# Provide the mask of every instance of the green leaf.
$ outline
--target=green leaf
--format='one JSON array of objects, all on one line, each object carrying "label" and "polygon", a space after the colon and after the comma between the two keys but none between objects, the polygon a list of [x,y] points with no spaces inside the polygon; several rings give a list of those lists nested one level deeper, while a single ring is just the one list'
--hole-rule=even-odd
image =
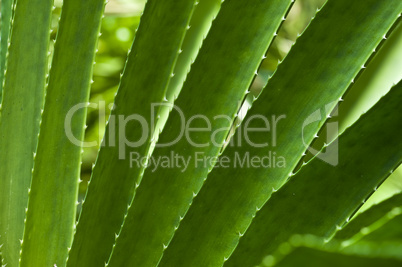
[{"label": "green leaf", "polygon": [[[155,118],[151,118],[153,108],[152,104],[163,102],[166,96],[166,91],[174,69],[188,24],[195,6],[195,0],[161,1],[149,0],[146,5],[131,51],[128,56],[125,68],[115,100],[114,106],[92,175],[72,246],[68,261],[68,266],[103,266],[108,259],[115,241],[115,235],[119,230],[123,222],[127,209],[127,204],[131,202],[136,184],[141,179],[143,172],[141,166],[131,166],[128,160],[129,152],[134,152],[143,157],[147,156],[153,141],[148,129],[154,127]],[[140,124],[137,118],[143,118],[146,126]]]},{"label": "green leaf", "polygon": [[[211,23],[218,13],[222,2],[221,0],[200,0],[196,7],[190,21],[191,28],[187,32],[182,44],[181,51],[174,69],[174,76],[170,81],[166,93],[166,98],[169,103],[173,103],[179,95],[185,80],[191,68],[191,65],[194,61],[211,26]],[[156,141],[168,118],[171,109],[171,105],[165,105],[167,106],[162,106],[158,114],[160,117],[155,128],[154,139]]]},{"label": "green leaf", "polygon": [[[399,207],[395,207],[391,210],[387,212],[382,214],[382,217],[378,218],[373,222],[369,225],[366,225],[367,221],[358,220],[365,225],[353,234],[355,235],[349,237],[341,243],[342,247],[356,246],[354,245],[363,243],[367,241],[376,243],[378,245],[388,244],[392,243],[398,245],[402,248],[402,232],[401,228],[402,218],[402,208],[400,205]],[[400,250],[399,255],[402,259],[402,253]],[[351,231],[356,229],[349,229],[348,233],[351,233]],[[339,241],[334,239],[333,239],[331,243]],[[356,225],[354,223],[354,228]]]},{"label": "green leaf", "polygon": [[348,223],[344,228],[337,232],[334,238],[339,240],[350,239],[355,235],[362,231],[364,232],[367,230],[361,230],[375,223],[383,218],[389,212],[393,209],[398,207],[402,207],[402,192],[372,207],[366,211],[360,214]]},{"label": "green leaf", "polygon": [[[239,264],[243,266],[257,264],[261,261],[263,257],[272,253],[280,243],[284,242],[294,234],[312,234],[329,238],[347,221],[371,194],[390,174],[402,161],[402,141],[401,136],[398,132],[398,123],[402,118],[402,108],[399,102],[402,96],[402,82],[400,82],[366,114],[340,136],[338,142],[334,142],[326,148],[328,152],[339,156],[339,164],[335,167],[315,158],[305,166],[268,200],[267,204],[259,211],[228,262],[228,266]],[[339,142],[339,149],[335,148]]]},{"label": "green leaf", "polygon": [[11,25],[12,15],[14,0],[5,0],[1,1],[1,30],[0,57],[0,102],[1,104],[2,94],[3,82],[4,78],[4,74],[6,67],[7,55],[9,40],[9,38],[11,30]]},{"label": "green leaf", "polygon": [[[305,143],[309,145],[327,117],[387,32],[396,20],[402,9],[402,1],[393,1],[385,3],[374,0],[360,0],[351,2],[346,0],[334,0],[327,3],[291,50],[248,113],[248,118],[258,117],[249,123],[248,127],[263,129],[267,128],[266,121],[257,118],[261,115],[269,120],[270,129],[262,132],[249,132],[247,137],[240,128],[232,139],[236,146],[228,146],[221,157],[230,161],[229,169],[218,164],[207,180],[200,193],[194,200],[192,207],[181,225],[165,255],[161,262],[161,266],[170,266],[182,261],[188,264],[221,265],[231,254],[241,236],[249,226],[257,210],[262,207],[274,190],[279,188],[291,176],[294,168],[306,149]],[[231,264],[243,266],[238,256]],[[241,163],[248,155],[249,161],[242,168]],[[262,148],[255,147],[250,140],[255,144],[268,145]],[[260,162],[252,166],[253,157]],[[244,261],[250,256],[242,254]],[[267,159],[272,161],[269,166]]]},{"label": "green leaf", "polygon": [[[149,161],[165,160],[177,154],[188,162],[187,168],[177,165],[168,168],[149,166],[145,173],[118,238],[109,265],[114,266],[130,265],[135,266],[152,266],[156,265],[175,232],[182,218],[190,206],[193,199],[200,189],[213,164],[213,160],[206,160],[202,163],[196,162],[196,155],[203,157],[218,157],[236,113],[251,83],[264,55],[292,1],[256,1],[252,3],[241,0],[225,1],[193,65],[177,101],[176,105],[182,112],[172,111],[155,150]],[[204,132],[188,132],[180,139],[180,134],[184,128],[183,123],[187,123],[186,128],[205,128]],[[171,146],[160,146],[169,142]],[[182,122],[182,116],[188,121]],[[185,262],[191,267],[191,263]]]},{"label": "green leaf", "polygon": [[75,226],[76,208],[81,162],[81,148],[84,135],[86,112],[96,48],[104,5],[104,0],[72,0],[64,2],[50,73],[37,150],[34,167],[25,227],[20,266],[65,266],[69,249],[71,245]]},{"label": "green leaf", "polygon": [[[368,227],[367,231],[367,233],[363,231],[364,235],[362,239],[364,241],[369,241],[373,242],[380,243],[384,241],[389,242],[394,242],[398,243],[402,246],[402,227],[401,229],[402,221],[402,207],[398,207],[390,211],[387,215],[387,221],[381,226],[374,225],[374,228]],[[402,250],[400,254],[402,258]]]},{"label": "green leaf", "polygon": [[16,7],[7,59],[7,70],[4,84],[0,120],[0,229],[3,263],[9,266],[17,266],[21,247],[20,242],[23,238],[25,211],[28,199],[28,189],[30,185],[33,165],[33,157],[37,144],[41,111],[43,107],[46,76],[48,69],[48,53],[52,0],[19,0]]},{"label": "green leaf", "polygon": [[[384,95],[388,92],[393,85],[402,79],[402,68],[398,67],[402,59],[402,51],[400,48],[402,45],[402,23],[397,23],[395,28],[387,38],[387,39],[373,57],[369,64],[365,64],[366,69],[362,73],[344,97],[341,107],[334,111],[337,115],[329,120],[327,124],[319,132],[327,134],[319,134],[319,137],[313,141],[310,145],[312,149],[308,151],[306,156],[299,163],[298,170],[302,163],[310,160],[322,149],[323,145],[331,140],[336,139],[337,135],[353,124],[362,114],[368,110]],[[339,124],[336,132],[327,127],[331,127],[331,122],[336,122]]]},{"label": "green leaf", "polygon": [[[300,267],[323,266],[336,267],[343,266],[348,267],[363,266],[368,267],[387,266],[391,267],[400,266],[402,262],[402,258],[396,257],[387,251],[386,253],[380,253],[383,249],[378,245],[367,243],[356,246],[346,251],[345,250],[341,250],[339,244],[334,244],[323,248],[321,244],[321,239],[313,236],[301,236],[295,235],[287,242],[282,244],[275,254],[264,259],[259,266],[266,266],[291,267],[296,266]],[[395,247],[390,249],[396,251]]]},{"label": "green leaf", "polygon": [[373,206],[378,204],[398,193],[402,192],[402,166],[401,164],[398,168],[393,171],[393,172],[387,179],[373,194],[362,206],[357,213],[358,214],[359,214],[367,210]]},{"label": "green leaf", "polygon": [[402,78],[402,69],[399,64],[402,60],[402,23],[399,23],[388,37],[384,44],[359,78],[353,88],[345,97],[345,101],[339,111],[340,123],[339,127],[341,132],[346,128],[353,124],[361,115],[362,111],[366,111],[374,105],[381,97],[387,93],[394,84],[399,82]]}]

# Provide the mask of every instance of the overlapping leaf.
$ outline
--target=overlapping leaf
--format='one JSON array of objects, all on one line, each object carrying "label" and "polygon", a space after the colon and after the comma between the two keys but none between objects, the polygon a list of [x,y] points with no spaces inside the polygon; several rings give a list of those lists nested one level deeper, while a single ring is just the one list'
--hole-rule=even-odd
[{"label": "overlapping leaf", "polygon": [[244,266],[252,266],[261,262],[263,258],[274,252],[282,242],[286,242],[293,234],[311,234],[324,237],[328,239],[346,222],[369,196],[375,188],[379,186],[402,161],[402,138],[398,131],[398,123],[402,118],[402,108],[399,102],[402,96],[402,81],[367,113],[360,118],[357,123],[352,126],[339,137],[339,149],[336,149],[336,141],[327,147],[327,153],[339,156],[339,164],[335,167],[316,158],[307,164],[278,191],[271,198],[257,214],[245,235],[241,240],[234,253],[227,263],[228,267],[238,264]]},{"label": "overlapping leaf", "polygon": [[[246,133],[238,131],[232,139],[239,145],[233,147],[228,146],[221,157],[230,159],[230,167],[220,166],[211,173],[199,195],[195,199],[189,212],[180,227],[160,264],[170,266],[185,262],[189,264],[220,265],[230,256],[240,238],[248,227],[257,211],[267,200],[273,191],[281,186],[292,174],[294,168],[306,149],[306,144],[310,143],[338,101],[396,20],[402,10],[402,2],[354,1],[328,1],[291,50],[249,112],[247,118],[253,118],[247,126],[251,128],[265,129],[265,131],[250,131]],[[247,252],[226,264],[244,266],[250,256]],[[253,165],[252,158],[256,158],[257,163]],[[261,148],[254,144],[265,146]]]},{"label": "overlapping leaf", "polygon": [[[171,167],[150,165],[145,172],[120,234],[110,261],[111,266],[131,265],[140,266],[152,266],[157,264],[164,250],[169,243],[182,218],[190,206],[193,198],[197,194],[213,164],[208,158],[218,156],[235,115],[249,87],[266,51],[292,2],[290,1],[262,1],[246,2],[242,0],[233,0],[224,2],[201,49],[184,85],[176,104],[180,112],[175,109],[170,115],[158,144],[166,146],[156,147],[150,163],[177,155],[187,161],[185,168],[182,163],[177,164],[170,160]],[[202,131],[183,132],[190,128],[202,128]],[[196,160],[196,156],[207,158],[202,163]]]},{"label": "overlapping leaf", "polygon": [[[48,67],[48,54],[50,23],[52,4],[52,0],[19,0],[15,10],[12,31],[8,53],[7,62],[1,61],[7,65],[7,72],[5,73],[3,91],[0,120],[0,242],[2,249],[3,264],[10,266],[17,266],[20,252],[20,241],[23,236],[25,212],[28,199],[28,189],[30,185],[35,152],[37,145],[40,118],[44,100],[44,92]],[[10,18],[9,2],[2,2],[2,16]],[[3,32],[8,30],[3,27]],[[7,27],[7,23],[1,26]],[[8,35],[4,33],[2,38]],[[2,43],[8,41],[3,39]]]},{"label": "overlapping leaf", "polygon": [[[166,91],[170,81],[191,16],[195,6],[195,0],[163,1],[149,0],[146,5],[131,51],[128,56],[125,68],[115,100],[113,109],[92,175],[72,246],[68,261],[68,266],[79,266],[104,265],[107,261],[115,241],[115,235],[119,230],[127,210],[127,205],[131,202],[135,187],[141,178],[144,170],[142,166],[131,165],[128,157],[131,152],[136,153],[141,157],[147,157],[153,140],[150,130],[154,129],[158,110],[151,104],[163,102],[166,96]],[[154,110],[155,116],[151,116]]]},{"label": "overlapping leaf", "polygon": [[49,77],[49,81],[43,113],[37,151],[35,159],[26,220],[20,266],[64,266],[67,259],[68,250],[71,245],[75,226],[76,208],[81,162],[81,148],[84,135],[87,102],[89,98],[89,93],[96,47],[104,5],[104,0],[77,1],[71,0],[64,3]]}]

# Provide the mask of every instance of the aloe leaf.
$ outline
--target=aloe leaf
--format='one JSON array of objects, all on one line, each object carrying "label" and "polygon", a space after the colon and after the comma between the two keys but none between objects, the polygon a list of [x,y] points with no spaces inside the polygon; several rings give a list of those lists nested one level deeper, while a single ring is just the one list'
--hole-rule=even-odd
[{"label": "aloe leaf", "polygon": [[[353,247],[357,244],[363,243],[367,241],[369,242],[373,242],[379,245],[384,244],[394,244],[402,248],[402,231],[401,227],[402,219],[402,208],[400,205],[399,207],[395,207],[391,210],[387,212],[382,214],[383,216],[370,224],[363,227],[352,236],[347,239],[341,242],[342,248],[346,248]],[[338,241],[334,238],[331,242],[335,243]],[[402,253],[400,250],[399,255],[402,259]],[[358,220],[360,222],[367,223],[367,221]]]},{"label": "aloe leaf", "polygon": [[[402,221],[402,207],[397,207],[390,211],[387,215],[386,222],[382,225],[371,225],[374,227],[368,227],[367,231],[367,232],[363,231],[363,236],[361,240],[365,241],[369,241],[379,243],[384,242],[394,242],[399,243],[402,247],[402,231],[401,227]],[[401,258],[402,256],[402,252],[400,252]]]},{"label": "aloe leaf", "polygon": [[[174,76],[170,81],[166,93],[166,98],[168,103],[174,103],[178,96],[181,90],[186,77],[191,68],[191,65],[194,61],[210,28],[212,23],[219,11],[222,0],[200,0],[196,7],[190,21],[191,28],[187,32],[183,42],[177,62],[174,69]],[[157,122],[155,129],[154,138],[156,141],[166,122],[171,109],[171,105],[165,105],[160,108],[159,114],[160,118]]]},{"label": "aloe leaf", "polygon": [[20,266],[65,266],[75,227],[76,206],[81,163],[81,148],[84,135],[87,102],[89,97],[91,79],[96,47],[104,5],[104,0],[83,1],[77,0],[64,1],[53,57],[40,131],[38,146],[35,160],[26,219]]},{"label": "aloe leaf", "polygon": [[388,37],[384,44],[359,78],[354,85],[352,90],[345,97],[345,101],[339,111],[340,124],[339,127],[340,131],[350,126],[359,118],[363,111],[367,111],[371,107],[385,94],[389,91],[393,84],[399,82],[402,78],[402,69],[399,64],[402,60],[402,50],[400,49],[402,46],[402,23],[399,23]]},{"label": "aloe leaf", "polygon": [[[103,143],[97,158],[82,210],[67,264],[71,266],[103,266],[108,259],[115,241],[115,234],[119,231],[124,219],[127,209],[127,204],[131,202],[136,184],[141,179],[144,169],[140,166],[131,165],[128,159],[130,153],[136,153],[141,157],[146,157],[150,150],[153,135],[149,133],[149,128],[153,129],[155,118],[151,115],[154,110],[153,103],[163,102],[166,97],[166,91],[174,69],[187,28],[195,6],[195,0],[163,1],[149,0],[146,5],[132,48],[129,54],[110,118],[106,130]],[[147,126],[138,123],[138,118],[142,118]]]},{"label": "aloe leaf", "polygon": [[334,148],[338,142],[333,143],[326,148],[328,152],[339,155],[339,165],[334,167],[316,158],[305,166],[268,200],[267,204],[258,212],[252,223],[231,257],[227,263],[228,267],[241,263],[243,266],[257,264],[266,256],[272,253],[280,243],[284,242],[294,234],[312,234],[326,238],[331,238],[334,234],[355,212],[371,194],[390,174],[402,161],[402,141],[401,136],[398,132],[398,123],[402,118],[402,108],[399,102],[402,96],[402,82],[400,82],[367,113],[339,137],[339,150]]},{"label": "aloe leaf", "polygon": [[11,25],[12,15],[14,0],[5,0],[1,1],[1,29],[0,36],[1,34],[0,49],[0,101],[1,103],[2,95],[2,90],[7,58],[7,53],[9,41],[9,37],[11,30]]},{"label": "aloe leaf", "polygon": [[378,204],[399,193],[402,192],[402,165],[400,165],[387,179],[382,185],[381,183],[381,187],[376,190],[370,198],[366,201],[362,207],[358,210],[357,215],[362,213],[369,209],[373,206]]},{"label": "aloe leaf", "polygon": [[1,164],[0,173],[0,241],[2,249],[3,264],[10,266],[17,266],[21,247],[20,242],[23,237],[24,221],[28,198],[28,189],[30,185],[34,159],[33,155],[36,150],[41,112],[43,105],[46,76],[48,69],[48,53],[50,24],[52,4],[52,0],[19,0],[16,7],[7,60],[7,71],[4,79],[3,94],[0,119],[0,160]]},{"label": "aloe leaf", "polygon": [[[170,114],[165,128],[150,161],[165,159],[176,153],[187,161],[187,167],[175,165],[169,168],[154,165],[147,168],[141,183],[137,189],[135,197],[116,243],[109,265],[114,266],[128,265],[139,266],[152,266],[156,265],[170,241],[181,220],[190,206],[193,199],[200,189],[213,163],[208,160],[197,164],[195,156],[210,157],[218,157],[236,113],[249,87],[266,51],[292,2],[293,1],[256,1],[252,3],[240,0],[224,1],[219,13],[193,65],[175,106],[181,111],[175,110]],[[202,132],[189,132],[181,138],[184,117],[188,126],[207,129]]]},{"label": "aloe leaf", "polygon": [[311,235],[303,236],[295,235],[287,242],[283,243],[273,256],[269,256],[264,259],[259,266],[268,266],[289,267],[298,266],[302,267],[319,266],[330,266],[328,267],[348,266],[352,267],[359,266],[371,267],[382,266],[390,266],[388,267],[400,266],[402,262],[402,258],[394,255],[399,247],[393,247],[387,246],[386,253],[382,253],[383,249],[379,246],[375,244],[369,243],[360,244],[352,249],[344,250],[341,249],[339,243],[330,246],[322,247],[321,243],[321,239]]},{"label": "aloe leaf", "polygon": [[[210,175],[181,225],[164,257],[161,262],[161,266],[175,265],[178,261],[197,262],[213,265],[220,265],[230,256],[240,238],[245,232],[257,210],[262,207],[274,190],[279,188],[291,176],[294,168],[306,149],[306,144],[310,143],[338,101],[396,20],[402,9],[402,3],[398,1],[383,3],[373,0],[369,2],[360,0],[352,3],[345,0],[339,1],[328,1],[293,47],[248,113],[249,118],[261,116],[267,118],[270,129],[262,132],[249,132],[247,137],[240,128],[232,139],[236,146],[228,146],[221,157],[230,161],[228,169],[221,164]],[[267,121],[255,119],[250,121],[248,127],[267,129]],[[252,157],[260,161],[255,165],[251,164]],[[252,143],[266,146],[256,148]],[[265,164],[260,163],[265,157]],[[248,163],[243,164],[245,158]]]},{"label": "aloe leaf", "polygon": [[352,220],[343,228],[337,232],[334,238],[340,240],[349,239],[360,232],[366,232],[363,229],[375,223],[383,218],[384,216],[395,208],[402,207],[402,193],[398,193],[400,194],[395,195],[388,199],[372,207],[366,211],[360,214]]},{"label": "aloe leaf", "polygon": [[[336,138],[339,132],[342,132],[351,125],[365,112],[369,109],[384,95],[388,92],[393,85],[402,79],[402,70],[399,66],[402,59],[402,50],[399,48],[402,47],[402,23],[399,23],[387,38],[383,45],[374,55],[369,64],[365,64],[365,69],[344,97],[341,107],[336,110],[336,116],[330,119],[320,132],[325,134],[320,134],[318,138],[310,145],[312,149],[307,154],[299,164],[300,167],[303,162],[308,162],[314,155],[320,151],[324,144]],[[331,125],[332,122],[339,123],[337,131],[330,130],[326,125]]]}]

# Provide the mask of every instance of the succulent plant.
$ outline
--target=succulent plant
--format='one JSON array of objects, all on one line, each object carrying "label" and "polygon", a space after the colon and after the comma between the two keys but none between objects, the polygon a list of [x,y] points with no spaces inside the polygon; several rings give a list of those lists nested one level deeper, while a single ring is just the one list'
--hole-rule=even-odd
[{"label": "succulent plant", "polygon": [[[295,0],[203,0],[147,1],[127,59],[79,216],[77,210],[83,148],[94,145],[84,141],[87,111],[96,104],[89,102],[93,71],[105,4],[103,0],[64,0],[54,47],[50,45],[53,0],[2,0],[1,5],[0,79],[1,83],[0,143],[0,226],[1,264],[8,266],[320,266],[398,266],[402,264],[402,237],[400,228],[402,209],[401,195],[397,194],[363,212],[361,207],[402,162],[402,78],[390,72],[384,73],[389,58],[401,57],[402,30],[401,21],[402,4],[401,0],[327,0],[259,92],[251,89],[261,66]],[[367,112],[349,112],[363,96],[363,91],[371,87],[382,92],[383,97],[375,99]]]}]

